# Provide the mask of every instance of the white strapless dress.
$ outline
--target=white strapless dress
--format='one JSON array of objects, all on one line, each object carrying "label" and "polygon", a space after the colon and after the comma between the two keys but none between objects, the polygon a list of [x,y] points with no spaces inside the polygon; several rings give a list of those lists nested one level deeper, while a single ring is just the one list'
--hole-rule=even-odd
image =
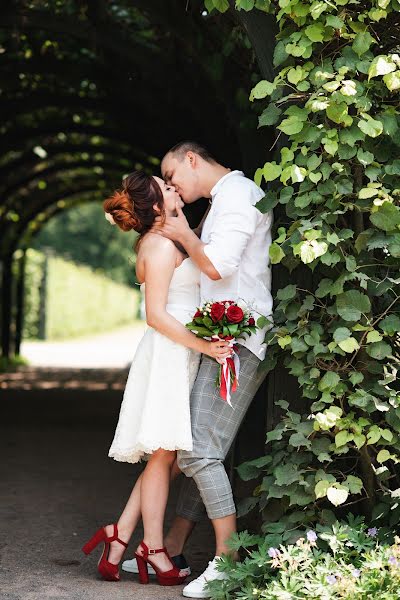
[{"label": "white strapless dress", "polygon": [[[135,463],[160,448],[168,450],[192,450],[192,442],[189,397],[196,377],[200,359],[200,354],[172,341],[149,326],[140,342],[131,365],[120,411],[119,419],[112,444],[108,455],[118,461]],[[199,292],[200,272],[188,257],[176,268],[171,281],[168,296],[167,311],[184,325],[190,321],[199,304]],[[145,284],[141,284],[142,292]]]}]

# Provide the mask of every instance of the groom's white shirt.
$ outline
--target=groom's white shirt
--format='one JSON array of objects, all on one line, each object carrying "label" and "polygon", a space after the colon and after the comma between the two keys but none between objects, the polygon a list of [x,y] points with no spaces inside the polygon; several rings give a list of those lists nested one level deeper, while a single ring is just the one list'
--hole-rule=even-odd
[{"label": "groom's white shirt", "polygon": [[[204,252],[222,278],[214,281],[202,273],[200,283],[201,301],[243,300],[253,309],[256,320],[259,314],[271,317],[273,303],[271,293],[271,272],[269,264],[269,247],[271,243],[271,227],[273,220],[272,211],[262,214],[254,205],[264,196],[264,192],[252,181],[244,176],[243,172],[236,170],[224,175],[211,190],[211,207],[203,226],[201,240],[205,243]],[[266,347],[263,343],[267,327],[239,341],[262,360],[265,356]]]}]

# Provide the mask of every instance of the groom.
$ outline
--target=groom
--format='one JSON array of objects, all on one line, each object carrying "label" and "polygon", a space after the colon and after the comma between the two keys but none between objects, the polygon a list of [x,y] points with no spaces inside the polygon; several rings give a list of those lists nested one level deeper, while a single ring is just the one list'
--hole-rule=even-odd
[{"label": "groom", "polygon": [[[156,227],[157,232],[180,244],[201,271],[200,288],[201,304],[205,301],[241,300],[250,305],[253,313],[268,316],[272,314],[271,276],[268,260],[268,249],[271,242],[272,213],[263,214],[254,206],[264,195],[263,191],[240,171],[232,171],[217,162],[204,147],[194,142],[182,142],[170,149],[161,162],[162,175],[167,184],[174,186],[184,202],[190,204],[203,197],[210,199],[210,208],[203,224],[200,238],[191,230],[181,209],[177,206],[177,217],[167,218],[164,224],[158,223]],[[203,355],[191,396],[191,411],[193,451],[178,451],[178,465],[186,477],[182,486],[177,506],[176,517],[166,538],[166,544],[172,556],[179,555],[196,522],[203,516],[205,508],[214,528],[216,543],[215,557],[201,576],[189,583],[183,590],[184,597],[207,598],[206,582],[224,576],[216,569],[219,556],[232,553],[226,542],[236,530],[236,511],[231,487],[223,462],[249,406],[264,376],[256,370],[265,353],[264,335],[267,329],[260,329],[254,334],[237,342],[240,361],[239,389],[232,395],[232,407],[221,399],[215,383],[219,366],[215,360]]]}]

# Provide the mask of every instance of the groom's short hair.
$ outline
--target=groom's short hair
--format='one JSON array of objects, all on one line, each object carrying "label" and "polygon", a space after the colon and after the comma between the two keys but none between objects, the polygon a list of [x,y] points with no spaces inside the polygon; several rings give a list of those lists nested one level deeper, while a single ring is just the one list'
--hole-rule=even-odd
[{"label": "groom's short hair", "polygon": [[201,158],[207,162],[212,163],[217,162],[213,155],[209,151],[206,147],[201,144],[197,142],[191,141],[182,141],[172,147],[165,155],[171,154],[175,157],[180,161],[183,160],[187,152],[192,152],[198,154]]}]

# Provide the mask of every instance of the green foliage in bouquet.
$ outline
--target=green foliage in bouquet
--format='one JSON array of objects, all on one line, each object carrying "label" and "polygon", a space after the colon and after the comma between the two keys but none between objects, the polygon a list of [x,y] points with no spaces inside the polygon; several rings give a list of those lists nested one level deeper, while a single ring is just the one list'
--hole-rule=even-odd
[{"label": "green foliage in bouquet", "polygon": [[[250,311],[244,305],[242,309],[235,302],[231,301],[219,302],[205,302],[196,312],[191,322],[187,323],[185,326],[199,337],[206,338],[211,338],[214,336],[239,338],[246,334],[250,335],[256,332],[257,328],[264,325],[265,318],[261,316],[258,320],[257,325]],[[233,317],[230,316],[230,311],[233,311]]]}]

